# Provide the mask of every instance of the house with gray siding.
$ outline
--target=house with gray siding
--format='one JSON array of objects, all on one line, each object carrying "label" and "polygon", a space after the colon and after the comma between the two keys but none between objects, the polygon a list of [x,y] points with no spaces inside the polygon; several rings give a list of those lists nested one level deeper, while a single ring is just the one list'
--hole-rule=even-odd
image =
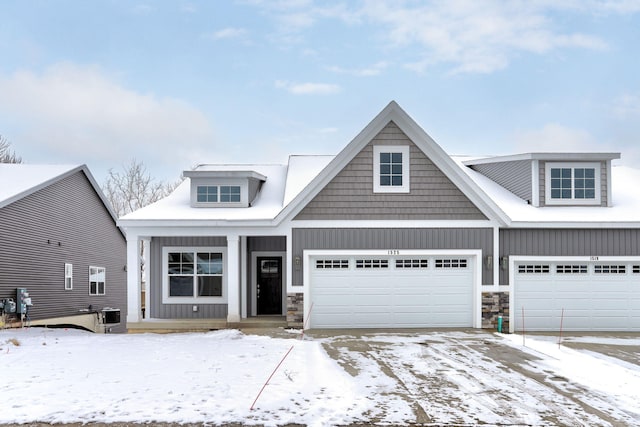
[{"label": "house with gray siding", "polygon": [[79,327],[98,332],[124,332],[127,309],[126,292],[126,239],[116,224],[116,218],[99,187],[86,166],[10,164],[0,164],[0,262],[0,299],[4,326],[66,325]]},{"label": "house with gray siding", "polygon": [[[629,183],[640,182],[640,170],[614,165],[620,153],[532,153],[467,159],[448,155],[396,102],[391,102],[336,156],[291,156],[285,165],[201,165],[185,173],[186,180],[167,198],[123,217],[118,224],[126,230],[128,261],[128,329],[233,327],[257,319],[273,319],[289,326],[311,328],[495,328],[501,318],[504,330],[556,330],[562,325],[567,330],[640,331],[640,198]],[[150,247],[145,260],[147,316],[141,314],[139,254],[143,242]]]}]

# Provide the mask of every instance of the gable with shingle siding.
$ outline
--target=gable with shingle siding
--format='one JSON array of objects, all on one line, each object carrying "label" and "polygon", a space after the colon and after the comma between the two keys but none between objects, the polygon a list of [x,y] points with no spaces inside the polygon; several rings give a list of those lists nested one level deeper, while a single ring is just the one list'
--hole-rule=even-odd
[{"label": "gable with shingle siding", "polygon": [[[465,220],[483,220],[488,219],[409,138],[394,122],[390,121],[302,210],[294,220]],[[402,145],[410,147],[410,193],[373,193],[373,149],[375,145]]]}]

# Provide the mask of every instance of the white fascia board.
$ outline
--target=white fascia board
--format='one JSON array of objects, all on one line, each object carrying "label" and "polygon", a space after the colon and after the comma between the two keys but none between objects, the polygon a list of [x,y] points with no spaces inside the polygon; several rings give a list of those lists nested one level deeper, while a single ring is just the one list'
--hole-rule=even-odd
[{"label": "white fascia board", "polygon": [[581,256],[524,256],[514,255],[509,257],[510,262],[533,262],[537,261],[544,262],[554,262],[558,261],[563,262],[610,262],[614,261],[621,262],[631,262],[640,260],[640,256],[601,256],[594,254],[595,255]]},{"label": "white fascia board", "polygon": [[546,229],[575,228],[579,229],[583,228],[594,229],[624,229],[628,228],[632,229],[636,228],[640,228],[640,222],[634,221],[633,222],[629,221],[630,222],[513,222],[507,227],[505,229],[527,228]]},{"label": "white fascia board", "polygon": [[481,220],[472,221],[474,220],[453,221],[449,220],[353,220],[296,220],[290,222],[290,228],[365,228],[369,229],[388,228],[413,228],[417,229],[432,228],[492,228],[501,225],[495,221]]},{"label": "white fascia board", "polygon": [[282,226],[277,227],[269,226],[256,227],[234,225],[226,227],[196,225],[198,226],[182,226],[140,225],[141,224],[126,229],[133,235],[158,237],[161,236],[214,236],[243,235],[260,236],[287,235],[290,228]]},{"label": "white fascia board", "polygon": [[604,161],[618,159],[621,157],[621,153],[611,152],[586,152],[582,153],[578,152],[544,152],[540,153],[535,152],[531,153],[526,153],[502,156],[494,156],[474,159],[461,162],[467,166],[484,164],[501,163],[525,160],[563,161]]}]

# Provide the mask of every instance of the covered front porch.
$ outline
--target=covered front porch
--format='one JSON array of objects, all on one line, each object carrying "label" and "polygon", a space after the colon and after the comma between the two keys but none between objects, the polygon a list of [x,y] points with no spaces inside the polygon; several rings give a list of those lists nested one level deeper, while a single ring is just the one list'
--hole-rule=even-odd
[{"label": "covered front porch", "polygon": [[287,321],[287,288],[291,275],[290,250],[286,249],[290,240],[286,235],[246,235],[230,233],[224,235],[138,236],[127,234],[128,267],[128,302],[127,329],[131,332],[197,331],[228,328],[248,328],[300,326]]}]

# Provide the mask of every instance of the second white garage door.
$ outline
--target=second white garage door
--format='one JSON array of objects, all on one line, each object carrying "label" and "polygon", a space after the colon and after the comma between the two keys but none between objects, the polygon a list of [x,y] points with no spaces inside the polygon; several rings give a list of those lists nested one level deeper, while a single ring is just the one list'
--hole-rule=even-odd
[{"label": "second white garage door", "polygon": [[560,260],[556,261],[536,261],[516,262],[514,270],[514,309],[515,331],[519,332],[523,330],[558,331],[562,325],[563,330],[582,331],[640,331],[640,262],[618,261],[593,261]]},{"label": "second white garage door", "polygon": [[431,327],[472,327],[473,320],[475,256],[376,256],[356,255],[352,256],[314,256],[310,258],[310,280],[312,308],[310,319],[310,328],[400,328]]}]

